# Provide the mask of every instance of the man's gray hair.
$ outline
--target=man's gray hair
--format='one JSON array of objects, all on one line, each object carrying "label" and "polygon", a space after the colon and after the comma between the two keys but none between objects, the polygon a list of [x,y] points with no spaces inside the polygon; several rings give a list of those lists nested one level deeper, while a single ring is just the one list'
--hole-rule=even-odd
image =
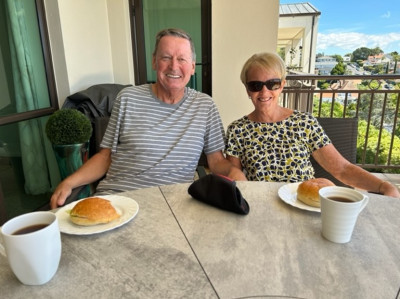
[{"label": "man's gray hair", "polygon": [[161,38],[165,36],[173,36],[183,38],[189,41],[190,43],[191,50],[192,54],[192,60],[194,61],[196,60],[196,56],[194,44],[192,39],[189,34],[184,31],[180,29],[174,28],[167,28],[169,29],[164,29],[158,32],[156,36],[156,41],[153,56],[157,56],[156,55]]}]

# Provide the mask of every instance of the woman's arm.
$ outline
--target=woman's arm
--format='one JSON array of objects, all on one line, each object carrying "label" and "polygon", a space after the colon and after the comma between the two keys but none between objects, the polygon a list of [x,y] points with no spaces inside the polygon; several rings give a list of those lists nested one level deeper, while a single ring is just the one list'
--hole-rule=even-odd
[{"label": "woman's arm", "polygon": [[396,187],[387,181],[383,181],[362,168],[351,163],[340,154],[332,144],[330,144],[313,152],[313,157],[322,167],[340,181],[350,186],[369,191],[383,194],[389,196],[400,198],[400,192]]}]

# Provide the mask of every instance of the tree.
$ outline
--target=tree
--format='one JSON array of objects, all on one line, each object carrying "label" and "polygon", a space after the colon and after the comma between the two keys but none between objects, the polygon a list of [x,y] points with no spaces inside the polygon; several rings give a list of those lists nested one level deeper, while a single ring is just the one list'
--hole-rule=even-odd
[{"label": "tree", "polygon": [[393,51],[395,52],[391,52],[390,54],[392,57],[394,61],[394,66],[393,73],[396,73],[397,69],[397,64],[399,60],[400,62],[400,56],[397,51]]},{"label": "tree", "polygon": [[393,51],[395,52],[388,53],[392,56],[393,60],[398,61],[400,61],[400,56],[397,51]]},{"label": "tree", "polygon": [[[332,106],[330,102],[324,102],[321,104],[321,108],[320,117],[331,117],[331,112]],[[343,105],[337,102],[335,102],[333,107],[332,116],[332,117],[336,118],[340,118],[343,117]],[[319,107],[319,103],[318,99],[314,99],[313,108],[313,115],[318,115]]]},{"label": "tree", "polygon": [[370,49],[371,51],[370,55],[378,55],[384,53],[379,47],[374,47],[376,48]]},{"label": "tree", "polygon": [[368,71],[372,73],[370,74],[383,74],[385,70],[385,66],[381,64],[376,64],[378,65],[366,66],[363,67],[365,71]]},{"label": "tree", "polygon": [[335,58],[338,63],[343,63],[344,60],[343,59],[341,55],[336,54],[331,56],[331,57]]},{"label": "tree", "polygon": [[360,47],[362,48],[357,48],[352,54],[353,61],[363,60],[367,60],[368,56],[372,55],[371,54],[371,49],[364,47]]},{"label": "tree", "polygon": [[343,62],[339,62],[339,63],[335,65],[335,66],[331,71],[331,75],[341,75],[345,74],[346,66]]},{"label": "tree", "polygon": [[[368,130],[368,140],[365,152],[365,164],[374,164],[376,152],[378,152],[377,163],[382,165],[387,163],[389,156],[389,151],[392,140],[391,133],[385,129],[382,130],[381,136],[379,139],[380,116],[382,113],[382,105],[381,101],[376,101],[373,110],[378,110],[372,114],[377,116],[372,118]],[[358,117],[359,119],[357,145],[357,163],[362,163],[364,158],[363,154],[365,145],[366,135],[368,124],[367,120],[370,101],[368,95],[364,95],[367,97],[363,97]],[[331,111],[332,113],[332,117],[343,117],[344,106],[337,102],[335,102],[332,110],[332,102],[322,102],[319,108],[319,98],[315,96],[313,106],[313,115],[318,115],[320,110],[320,117],[331,117]],[[393,141],[394,142],[391,154],[391,164],[400,164],[400,139],[399,135],[400,127],[398,125]],[[387,111],[384,116],[387,122],[391,117],[393,120],[394,104],[391,98],[391,103],[388,102],[388,109],[393,111],[388,114]],[[346,112],[346,117],[355,117],[356,104],[350,104]],[[377,172],[382,172],[382,169],[370,169],[370,171]],[[397,170],[390,170],[390,172],[396,173],[400,172]]]},{"label": "tree", "polygon": [[278,53],[278,55],[283,59],[281,60],[285,61],[285,48],[281,47],[283,48],[279,48]]},{"label": "tree", "polygon": [[[389,154],[389,150],[391,142],[391,135],[387,130],[382,130],[382,135],[379,143],[379,147],[378,149],[379,134],[379,130],[375,126],[371,124],[368,131],[368,141],[366,150],[365,163],[370,164],[375,164],[375,153],[378,152],[377,160],[378,164],[386,164],[388,160]],[[357,155],[357,162],[361,163],[363,158],[362,154],[364,149],[365,142],[367,129],[368,124],[366,120],[360,118],[358,128]],[[398,136],[394,136],[393,145],[391,156],[391,163],[396,164],[400,163],[400,139]]]},{"label": "tree", "polygon": [[328,89],[330,86],[330,84],[325,80],[318,80],[317,85],[320,89]]}]

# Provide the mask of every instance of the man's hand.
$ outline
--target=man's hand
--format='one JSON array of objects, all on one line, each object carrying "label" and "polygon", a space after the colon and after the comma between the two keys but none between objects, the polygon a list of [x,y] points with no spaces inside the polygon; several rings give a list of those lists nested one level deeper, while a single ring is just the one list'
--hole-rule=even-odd
[{"label": "man's hand", "polygon": [[67,182],[63,181],[57,187],[51,197],[50,202],[51,209],[54,209],[64,204],[67,198],[71,193],[72,192],[72,188]]}]

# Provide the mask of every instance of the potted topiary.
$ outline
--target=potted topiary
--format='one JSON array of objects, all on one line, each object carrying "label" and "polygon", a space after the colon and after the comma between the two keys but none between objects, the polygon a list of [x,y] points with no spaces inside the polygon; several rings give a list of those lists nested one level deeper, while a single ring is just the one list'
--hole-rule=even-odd
[{"label": "potted topiary", "polygon": [[[60,109],[51,115],[46,123],[45,132],[53,147],[60,172],[61,179],[65,179],[69,175],[75,171],[88,159],[89,145],[89,140],[92,134],[92,126],[88,117],[76,109]],[[88,185],[84,193],[82,193],[81,198],[89,195],[90,190]]]},{"label": "potted topiary", "polygon": [[75,109],[70,109],[62,109],[57,111],[50,116],[46,124],[46,134],[50,141],[54,145],[63,145],[80,144],[88,142],[91,136],[92,132],[92,126],[90,121],[84,114],[79,111]]}]

